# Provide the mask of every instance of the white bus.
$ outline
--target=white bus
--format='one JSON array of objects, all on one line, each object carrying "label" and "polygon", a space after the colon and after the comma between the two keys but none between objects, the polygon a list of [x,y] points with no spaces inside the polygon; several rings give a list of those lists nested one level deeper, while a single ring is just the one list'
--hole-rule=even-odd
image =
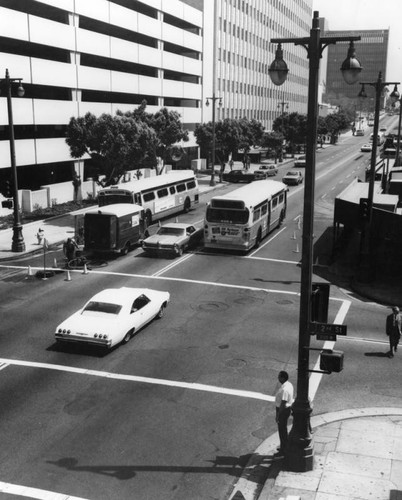
[{"label": "white bus", "polygon": [[254,246],[258,246],[264,237],[275,228],[280,226],[286,215],[288,186],[280,182],[271,180],[260,180],[249,184],[224,195],[213,197],[207,206],[204,225],[204,247],[209,248],[235,250],[246,252]]},{"label": "white bus", "polygon": [[121,185],[111,186],[98,192],[98,202],[99,206],[104,206],[119,203],[131,203],[143,206],[147,227],[154,221],[181,211],[189,211],[191,207],[199,202],[199,196],[198,183],[195,174],[192,170],[181,170],[179,171],[172,171],[166,174],[159,175],[148,178],[132,181]]}]

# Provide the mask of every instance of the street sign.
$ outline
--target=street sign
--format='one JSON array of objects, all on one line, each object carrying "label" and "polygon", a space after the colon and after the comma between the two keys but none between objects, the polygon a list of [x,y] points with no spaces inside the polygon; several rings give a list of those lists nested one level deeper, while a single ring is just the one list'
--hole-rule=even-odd
[{"label": "street sign", "polygon": [[328,341],[335,341],[337,340],[337,336],[334,334],[317,334],[316,337],[317,340]]},{"label": "street sign", "polygon": [[333,336],[340,335],[347,335],[347,326],[338,324],[331,324],[315,322],[311,322],[309,326],[309,330],[311,335],[326,334],[335,335]]}]

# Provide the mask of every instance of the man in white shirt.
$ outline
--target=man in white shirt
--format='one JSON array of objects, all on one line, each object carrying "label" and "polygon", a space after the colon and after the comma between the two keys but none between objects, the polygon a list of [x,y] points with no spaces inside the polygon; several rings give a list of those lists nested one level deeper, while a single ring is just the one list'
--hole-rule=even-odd
[{"label": "man in white shirt", "polygon": [[281,385],[275,396],[276,410],[276,421],[278,426],[278,430],[280,442],[280,446],[278,451],[275,455],[276,458],[281,458],[283,457],[287,446],[288,436],[287,426],[289,417],[291,413],[291,409],[294,399],[294,390],[293,386],[289,381],[289,374],[285,371],[279,371],[278,380]]}]

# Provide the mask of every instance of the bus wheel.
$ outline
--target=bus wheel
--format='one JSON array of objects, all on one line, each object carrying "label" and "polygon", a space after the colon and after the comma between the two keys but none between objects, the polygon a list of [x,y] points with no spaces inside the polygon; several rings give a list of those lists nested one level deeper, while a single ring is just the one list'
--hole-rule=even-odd
[{"label": "bus wheel", "polygon": [[184,203],[184,212],[189,212],[191,207],[191,203],[189,198],[186,198],[185,202]]},{"label": "bus wheel", "polygon": [[149,227],[152,223],[152,214],[150,210],[147,210],[145,215],[145,219],[147,227]]},{"label": "bus wheel", "polygon": [[130,242],[127,242],[123,248],[122,248],[120,252],[122,256],[123,256],[127,255],[130,249]]},{"label": "bus wheel", "polygon": [[282,209],[280,214],[278,227],[280,227],[282,225],[285,218],[285,211]]},{"label": "bus wheel", "polygon": [[262,240],[262,233],[261,228],[259,228],[256,239],[255,247],[257,248],[259,247]]}]

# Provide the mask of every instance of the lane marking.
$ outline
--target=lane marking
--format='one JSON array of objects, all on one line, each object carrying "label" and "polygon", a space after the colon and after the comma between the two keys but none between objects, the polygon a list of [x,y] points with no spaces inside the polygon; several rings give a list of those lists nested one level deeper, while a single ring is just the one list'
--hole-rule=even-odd
[{"label": "lane marking", "polygon": [[254,250],[251,254],[248,255],[244,258],[249,258],[251,257],[257,252],[263,248],[267,245],[278,236],[286,229],[286,226],[285,226],[281,229],[274,235],[262,245]]},{"label": "lane marking", "polygon": [[182,388],[213,393],[223,394],[272,402],[275,400],[274,396],[270,396],[262,393],[251,391],[233,389],[203,384],[177,381],[147,377],[114,373],[80,368],[70,366],[28,361],[7,359],[0,359],[0,362],[6,363],[10,365],[21,366],[44,369],[97,377],[148,384]]},{"label": "lane marking", "polygon": [[12,495],[17,495],[36,499],[41,500],[88,500],[83,498],[44,490],[20,485],[17,485],[0,481],[0,492]]},{"label": "lane marking", "polygon": [[153,276],[158,276],[171,269],[187,260],[193,256],[193,254],[187,254],[185,255],[184,255],[178,259],[177,259],[152,275]]}]

